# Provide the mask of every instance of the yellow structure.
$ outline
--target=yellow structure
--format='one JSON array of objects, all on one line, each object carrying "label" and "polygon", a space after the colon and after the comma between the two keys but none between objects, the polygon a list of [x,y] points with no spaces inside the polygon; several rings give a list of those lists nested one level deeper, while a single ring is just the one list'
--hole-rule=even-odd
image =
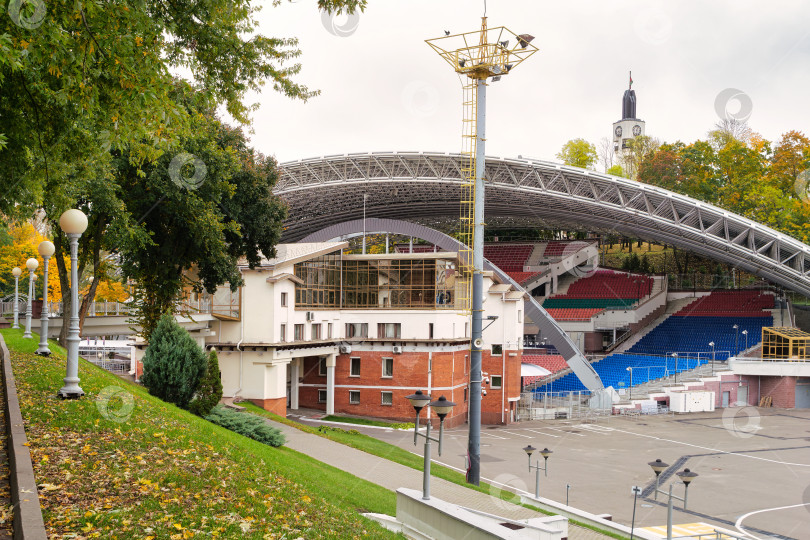
[{"label": "yellow structure", "polygon": [[788,327],[762,327],[762,357],[766,359],[774,359],[805,360],[810,358],[810,334],[796,328]]}]

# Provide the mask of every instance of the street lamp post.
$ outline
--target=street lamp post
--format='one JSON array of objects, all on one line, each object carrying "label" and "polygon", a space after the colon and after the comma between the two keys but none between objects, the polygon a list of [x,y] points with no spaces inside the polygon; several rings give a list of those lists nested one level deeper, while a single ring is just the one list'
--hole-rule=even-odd
[{"label": "street lamp post", "polygon": [[668,492],[659,489],[659,476],[668,466],[659,459],[655,461],[649,463],[653,470],[656,476],[656,485],[655,492],[657,501],[657,494],[660,493],[668,496],[667,513],[667,540],[672,540],[672,526],[673,498],[683,502],[683,510],[687,510],[687,503],[688,487],[692,480],[699,475],[687,468],[676,474],[684,484],[685,488],[683,499],[672,493],[673,488],[673,484],[670,484]]},{"label": "street lamp post", "polygon": [[18,267],[16,267],[12,270],[12,274],[15,279],[15,290],[13,310],[13,323],[12,328],[19,329],[19,278],[22,274],[22,270]]},{"label": "street lamp post", "polygon": [[675,360],[675,379],[674,381],[677,386],[678,366],[678,354],[676,353],[672,353],[672,356]]},{"label": "street lamp post", "polygon": [[71,314],[67,338],[68,344],[66,374],[64,385],[58,392],[59,398],[79,398],[85,394],[79,385],[78,369],[79,329],[78,288],[78,241],[82,234],[86,230],[88,223],[86,215],[77,209],[69,209],[60,216],[60,227],[68,236],[70,243],[71,267],[71,277],[70,302]]},{"label": "street lamp post", "polygon": [[29,258],[26,262],[26,267],[29,272],[28,297],[26,311],[26,323],[23,338],[32,338],[31,330],[32,310],[32,299],[34,292],[34,272],[38,266],[38,261],[34,258]]},{"label": "street lamp post", "polygon": [[711,374],[713,377],[714,373],[715,351],[715,344],[713,341],[708,344],[712,349],[711,368]]},{"label": "street lamp post", "polygon": [[40,323],[40,342],[36,354],[48,357],[51,353],[48,346],[48,328],[49,324],[48,291],[48,276],[49,260],[55,251],[55,247],[52,242],[45,240],[38,245],[38,250],[44,261],[43,272],[43,300]]},{"label": "street lamp post", "polygon": [[626,369],[630,374],[629,398],[630,401],[632,401],[632,397],[633,377],[633,368],[628,366]]},{"label": "street lamp post", "polygon": [[745,336],[745,347],[744,351],[748,349],[748,340],[747,338],[748,332],[747,330],[743,330],[741,333]]},{"label": "street lamp post", "polygon": [[733,324],[733,329],[735,329],[735,357],[739,352],[738,348],[739,328],[737,324]]},{"label": "street lamp post", "polygon": [[538,458],[537,465],[532,465],[531,460],[532,452],[538,450],[530,445],[522,449],[527,453],[528,459],[529,472],[535,468],[536,472],[535,498],[539,499],[540,471],[544,471],[544,476],[547,476],[547,461],[552,451],[545,447],[540,453],[544,460],[544,466],[540,467]]},{"label": "street lamp post", "polygon": [[[418,436],[425,437],[424,454],[423,489],[423,500],[430,500],[430,489],[431,441],[437,442],[439,446],[438,453],[441,457],[443,434],[443,423],[446,416],[456,404],[447,400],[443,395],[436,401],[430,402],[430,397],[417,390],[415,394],[410,395],[405,397],[410,401],[416,412],[416,416],[414,430],[414,445],[416,445]],[[438,439],[434,438],[430,436],[431,423],[430,418],[430,408],[426,414],[427,420],[425,434],[418,433],[420,411],[426,406],[430,407],[440,419],[439,435]]]}]

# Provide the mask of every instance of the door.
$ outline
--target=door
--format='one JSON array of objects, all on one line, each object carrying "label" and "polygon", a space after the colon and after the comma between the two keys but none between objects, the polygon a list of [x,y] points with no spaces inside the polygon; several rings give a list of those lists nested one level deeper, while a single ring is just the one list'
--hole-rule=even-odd
[{"label": "door", "polygon": [[730,397],[730,391],[723,391],[722,394],[722,407],[725,408],[729,407]]},{"label": "door", "polygon": [[810,378],[798,378],[795,389],[795,408],[810,408]]},{"label": "door", "polygon": [[737,392],[737,398],[736,405],[742,407],[748,404],[748,386],[741,386],[743,387],[738,387]]}]

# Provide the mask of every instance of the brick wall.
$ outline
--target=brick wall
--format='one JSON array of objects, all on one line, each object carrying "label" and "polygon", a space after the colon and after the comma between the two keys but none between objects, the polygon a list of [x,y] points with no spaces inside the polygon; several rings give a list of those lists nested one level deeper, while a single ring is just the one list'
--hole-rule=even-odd
[{"label": "brick wall", "polygon": [[[428,392],[428,351],[406,352],[396,355],[383,351],[354,351],[350,354],[337,356],[335,371],[335,413],[373,417],[398,421],[413,421],[414,411],[406,397],[418,389]],[[510,420],[510,405],[508,398],[518,398],[520,391],[520,351],[505,351],[503,356],[492,356],[489,351],[484,351],[482,360],[483,370],[489,374],[490,383],[484,385],[488,393],[482,400],[482,423],[502,423],[501,407],[505,409],[503,419],[507,424]],[[443,388],[431,391],[435,399],[442,395],[457,404],[445,421],[448,428],[466,422],[468,406],[465,391],[469,375],[469,350],[452,351],[433,351],[432,359],[431,388]],[[319,375],[318,357],[307,357],[303,361],[302,385],[299,389],[299,407],[325,410],[325,403],[318,403],[318,390],[326,390],[326,376]],[[393,378],[382,377],[383,358],[394,358]],[[360,376],[350,374],[351,358],[360,358]],[[392,392],[392,404],[382,405],[382,392]],[[493,375],[502,375],[502,388],[492,388]],[[359,392],[359,403],[350,403],[350,391]]]},{"label": "brick wall", "polygon": [[763,376],[759,378],[761,387],[760,391],[761,397],[771,396],[773,399],[772,406],[782,408],[793,408],[795,405],[795,399],[796,377],[789,377]]}]

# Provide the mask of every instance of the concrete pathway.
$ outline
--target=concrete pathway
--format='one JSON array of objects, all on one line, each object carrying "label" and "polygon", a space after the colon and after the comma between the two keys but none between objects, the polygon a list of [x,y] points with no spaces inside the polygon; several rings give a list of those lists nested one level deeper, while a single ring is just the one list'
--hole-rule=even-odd
[{"label": "concrete pathway", "polygon": [[[310,433],[267,419],[268,424],[278,428],[285,434],[287,441],[285,446],[361,478],[392,490],[403,487],[422,491],[423,475],[421,471],[393,462]],[[436,477],[431,477],[431,496],[456,504],[516,520],[541,516],[536,512],[500,499],[497,493],[493,495],[472,490],[465,487]],[[600,540],[611,538],[585,528],[569,525],[569,540]],[[423,448],[423,441],[420,437],[419,449]],[[432,450],[437,452],[435,443]]]}]

